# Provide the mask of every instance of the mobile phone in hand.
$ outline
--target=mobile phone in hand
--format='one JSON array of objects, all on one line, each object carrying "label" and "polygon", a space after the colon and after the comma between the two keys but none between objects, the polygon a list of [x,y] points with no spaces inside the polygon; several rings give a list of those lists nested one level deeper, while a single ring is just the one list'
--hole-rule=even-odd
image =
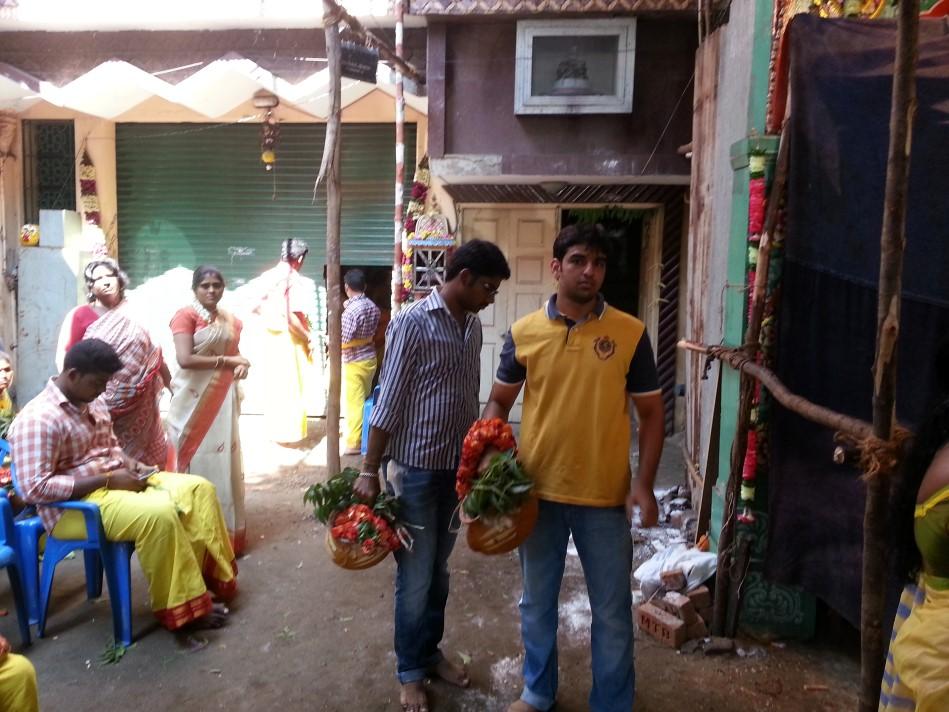
[{"label": "mobile phone in hand", "polygon": [[137,479],[141,480],[145,480],[150,477],[150,476],[159,472],[159,467],[152,467],[147,470],[137,475]]}]

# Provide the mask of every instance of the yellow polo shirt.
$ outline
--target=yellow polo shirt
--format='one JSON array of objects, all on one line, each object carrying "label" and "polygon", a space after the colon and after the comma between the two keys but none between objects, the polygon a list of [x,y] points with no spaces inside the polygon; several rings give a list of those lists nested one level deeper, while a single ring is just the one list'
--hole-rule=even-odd
[{"label": "yellow polo shirt", "polygon": [[595,506],[622,506],[629,491],[631,475],[629,457],[630,431],[629,396],[660,392],[654,357],[643,323],[631,315],[607,306],[601,297],[593,313],[583,323],[575,323],[558,313],[555,294],[543,308],[517,321],[506,336],[496,380],[506,384],[524,383],[524,398],[518,457],[535,483],[535,491],[539,498],[562,503]]}]

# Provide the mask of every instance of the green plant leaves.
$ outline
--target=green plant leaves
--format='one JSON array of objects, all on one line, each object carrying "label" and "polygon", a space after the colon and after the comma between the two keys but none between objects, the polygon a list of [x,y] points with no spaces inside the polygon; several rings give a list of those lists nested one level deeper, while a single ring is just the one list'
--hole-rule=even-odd
[{"label": "green plant leaves", "polygon": [[472,518],[488,515],[507,514],[520,506],[534,485],[511,452],[495,454],[486,470],[473,481],[471,490],[462,505],[465,514]]},{"label": "green plant leaves", "polygon": [[[306,491],[303,498],[305,503],[313,505],[315,518],[323,524],[330,524],[334,513],[340,512],[352,505],[362,502],[352,490],[359,473],[356,468],[348,467],[325,482],[310,486]],[[372,507],[374,513],[392,523],[398,521],[398,500],[385,492],[381,492]]]}]

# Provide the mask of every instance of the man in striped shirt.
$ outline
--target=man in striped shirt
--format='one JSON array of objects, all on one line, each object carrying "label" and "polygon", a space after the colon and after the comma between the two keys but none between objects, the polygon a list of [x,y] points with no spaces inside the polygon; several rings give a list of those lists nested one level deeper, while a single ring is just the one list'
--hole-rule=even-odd
[{"label": "man in striped shirt", "polygon": [[352,269],[345,274],[344,283],[347,298],[342,316],[342,371],[344,387],[345,455],[359,455],[363,425],[363,405],[369,393],[376,368],[376,353],[373,338],[380,319],[380,309],[365,295],[366,279],[362,270]]},{"label": "man in striped shirt", "polygon": [[374,500],[380,490],[378,474],[384,454],[388,459],[385,474],[387,489],[400,498],[401,517],[413,527],[413,549],[395,552],[398,565],[395,596],[395,648],[403,711],[418,712],[428,711],[423,678],[432,674],[463,688],[470,683],[466,671],[450,663],[438,649],[444,631],[444,612],[449,590],[448,560],[456,538],[449,525],[457,504],[454,481],[463,439],[478,414],[482,328],[476,313],[492,304],[502,281],[510,278],[510,269],[501,251],[492,243],[474,239],[458,248],[451,257],[445,273],[445,284],[398,314],[388,327],[380,396],[372,412],[369,444],[355,491],[367,500]]}]

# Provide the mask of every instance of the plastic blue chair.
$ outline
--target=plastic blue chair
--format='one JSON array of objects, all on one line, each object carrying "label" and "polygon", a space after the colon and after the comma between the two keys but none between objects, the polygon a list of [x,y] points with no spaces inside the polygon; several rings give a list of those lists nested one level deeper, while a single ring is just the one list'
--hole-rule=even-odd
[{"label": "plastic blue chair", "polygon": [[23,588],[22,582],[20,561],[15,546],[15,538],[12,507],[5,493],[0,493],[0,568],[6,567],[16,610],[22,643],[25,647],[31,643],[30,626],[26,593]]},{"label": "plastic blue chair", "polygon": [[[132,642],[131,619],[131,570],[130,559],[134,549],[134,542],[110,541],[105,536],[98,506],[92,502],[64,501],[50,505],[66,510],[77,510],[83,514],[87,535],[87,539],[62,539],[48,534],[41,570],[39,564],[39,540],[44,530],[40,518],[36,516],[16,522],[15,526],[21,567],[25,574],[27,595],[30,601],[30,622],[36,624],[38,637],[44,637],[52,586],[56,565],[73,551],[82,550],[84,558],[87,598],[94,599],[101,596],[103,571],[108,585],[113,622],[113,635],[116,644],[128,647]],[[10,463],[15,491],[22,497],[17,477],[15,463]],[[10,452],[10,445],[0,438],[0,457]]]},{"label": "plastic blue chair", "polygon": [[372,410],[380,392],[380,388],[377,384],[373,389],[369,397],[365,402],[363,406],[363,416],[361,442],[360,452],[364,456],[367,452],[370,429],[370,424],[369,422]]}]

